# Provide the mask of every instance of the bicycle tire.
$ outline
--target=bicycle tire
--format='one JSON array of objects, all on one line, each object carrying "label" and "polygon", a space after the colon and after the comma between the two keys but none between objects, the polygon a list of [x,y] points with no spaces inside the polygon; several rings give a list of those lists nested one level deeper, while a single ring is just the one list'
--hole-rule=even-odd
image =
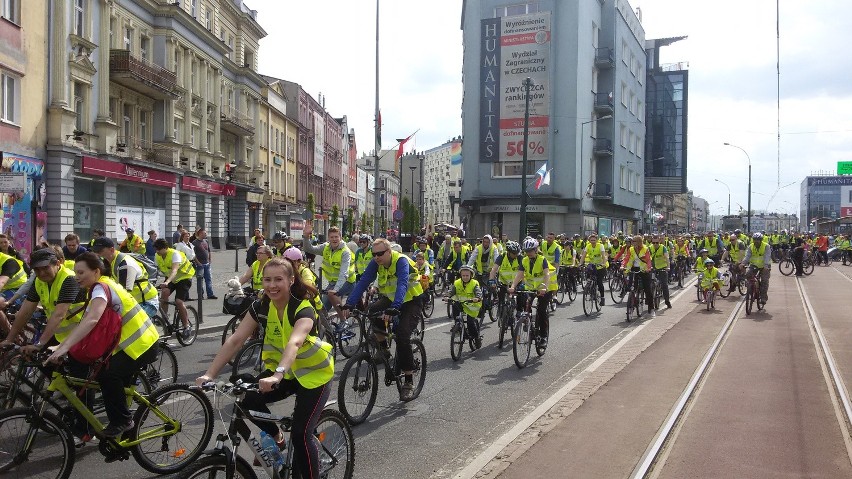
[{"label": "bicycle tire", "polygon": [[418,337],[422,342],[425,336],[425,316],[421,315],[419,319],[419,328],[417,329],[417,333],[416,337]]},{"label": "bicycle tire", "polygon": [[490,292],[484,293],[488,296],[489,306],[486,310],[487,316],[488,314],[489,319],[492,323],[497,321],[496,304],[496,296]]},{"label": "bicycle tire", "polygon": [[752,310],[752,301],[753,297],[752,292],[750,287],[747,291],[745,299],[745,306],[746,314],[747,316],[751,314]]},{"label": "bicycle tire", "polygon": [[350,425],[357,425],[363,423],[369,416],[375,404],[379,384],[377,368],[368,352],[363,351],[347,361],[340,375],[338,387],[338,401],[340,410]]},{"label": "bicycle tire", "polygon": [[146,376],[153,388],[156,388],[165,384],[169,384],[176,383],[178,378],[179,370],[177,359],[175,354],[171,348],[165,341],[160,341],[157,357],[153,363],[147,364],[145,370]]},{"label": "bicycle tire", "polygon": [[634,307],[635,295],[633,291],[629,291],[627,298],[626,319],[627,323],[632,322],[635,311]]},{"label": "bicycle tire", "polygon": [[721,281],[719,294],[722,298],[726,298],[730,295],[730,291],[729,291],[731,284],[732,279],[730,274],[731,273],[727,272],[722,274],[722,281]]},{"label": "bicycle tire", "polygon": [[738,279],[737,288],[741,296],[745,296],[747,291],[747,284],[742,275],[739,275]]},{"label": "bicycle tire", "polygon": [[591,303],[594,299],[593,295],[590,291],[584,290],[583,293],[583,308],[585,316],[589,317],[592,311],[593,307]]},{"label": "bicycle tire", "polygon": [[615,275],[610,283],[610,295],[615,305],[623,302],[624,298],[621,294],[624,288],[624,280],[620,276],[617,280]]},{"label": "bicycle tire", "polygon": [[238,375],[242,373],[248,373],[255,376],[261,373],[264,369],[264,365],[261,356],[263,340],[258,339],[248,341],[236,354],[233,361],[232,371],[233,375]]},{"label": "bicycle tire", "polygon": [[[411,399],[412,400],[416,399],[420,394],[425,383],[425,375],[427,367],[427,361],[425,348],[421,341],[413,337],[411,340],[412,353],[414,358],[414,369],[412,374],[414,386]],[[398,377],[396,382],[398,391],[401,394],[403,383],[402,373],[395,367]]]},{"label": "bicycle tire", "polygon": [[[183,471],[180,476],[181,479],[208,479],[214,477],[226,477],[227,459],[225,454],[218,454],[208,455],[200,459]],[[234,479],[258,479],[252,467],[247,460],[237,455],[236,458],[236,465],[234,473]]]},{"label": "bicycle tire", "polygon": [[319,476],[323,478],[330,478],[351,479],[354,470],[355,458],[355,448],[354,437],[345,416],[337,410],[326,408],[321,413],[314,432],[314,436],[319,442]]},{"label": "bicycle tire", "polygon": [[224,344],[229,336],[233,334],[242,318],[242,317],[238,316],[234,316],[227,322],[223,330],[221,340],[221,344],[225,345]]},{"label": "bicycle tire", "polygon": [[785,259],[780,261],[778,265],[779,271],[782,275],[787,276],[791,275],[795,269],[794,263],[789,259]]},{"label": "bicycle tire", "polygon": [[696,284],[697,301],[702,302],[703,298],[703,294],[700,286],[701,282],[700,279]]},{"label": "bicycle tire", "polygon": [[505,338],[505,333],[508,325],[507,308],[505,306],[501,306],[500,311],[500,316],[498,320],[498,327],[499,331],[498,336],[498,348],[502,349],[504,344]]},{"label": "bicycle tire", "polygon": [[[134,426],[128,435],[136,439],[148,429],[161,429],[164,425],[157,412],[179,423],[179,426],[173,435],[142,442],[131,448],[131,452],[139,465],[148,471],[159,474],[164,474],[177,472],[192,464],[202,455],[212,435],[214,427],[214,411],[209,399],[201,389],[187,384],[170,384],[157,389],[146,399],[160,411],[154,412],[149,406],[141,405],[134,414]],[[193,400],[198,404],[194,409],[187,401]]]},{"label": "bicycle tire", "polygon": [[568,286],[567,285],[567,280],[563,279],[559,281],[559,286],[557,291],[554,297],[556,301],[560,305],[564,303],[564,298],[565,298]]},{"label": "bicycle tire", "polygon": [[425,317],[431,317],[434,312],[435,306],[435,298],[434,292],[428,290],[425,303],[423,308],[423,312]]},{"label": "bicycle tire", "polygon": [[576,283],[570,284],[570,282],[567,286],[567,287],[569,302],[572,302],[576,300],[577,294]]},{"label": "bicycle tire", "polygon": [[707,311],[710,311],[711,307],[713,291],[711,290],[707,290],[709,291],[705,291],[704,297]]},{"label": "bicycle tire", "polygon": [[455,361],[459,361],[464,347],[465,338],[464,337],[465,327],[463,322],[457,322],[452,327],[450,340],[451,340],[450,348],[451,358]]},{"label": "bicycle tire", "polygon": [[[525,316],[521,321],[517,321],[514,328],[513,353],[514,361],[518,369],[523,369],[527,364],[529,360],[531,349],[531,338],[532,330],[531,319]],[[523,330],[526,323],[526,331]]]},{"label": "bicycle tire", "polygon": [[328,336],[327,340],[337,347],[343,357],[350,358],[362,348],[365,340],[362,333],[363,329],[361,326],[360,321],[353,316],[341,320],[339,316],[337,318],[338,322],[332,324],[334,332],[327,330]]},{"label": "bicycle tire", "polygon": [[[0,410],[10,409],[14,407],[16,402],[20,401],[22,406],[28,405],[32,394],[32,390],[25,391],[23,381],[18,377],[21,366],[21,361],[23,358],[20,351],[7,351],[0,360],[0,394],[2,394],[0,402]],[[25,368],[30,371],[20,370],[20,373],[30,376],[32,380],[35,374],[38,374],[38,370],[34,368]]]},{"label": "bicycle tire", "polygon": [[806,261],[804,262],[803,263],[803,271],[804,275],[809,276],[813,273],[814,269],[814,263],[811,261]]},{"label": "bicycle tire", "polygon": [[[36,413],[30,408],[13,408],[0,413],[0,476],[10,472],[12,477],[67,479],[72,473],[76,458],[76,452],[70,427],[50,411],[43,411],[40,419],[44,425],[37,428],[46,434],[37,434],[36,440],[41,440],[38,448],[33,448],[26,454],[25,461],[15,464],[23,446],[31,429],[35,427],[33,420]],[[61,453],[54,450],[45,452],[47,448],[43,446],[47,440],[58,441]],[[10,458],[11,462],[6,462],[5,458]],[[14,430],[26,430],[22,433]],[[20,422],[18,427],[13,426]]]},{"label": "bicycle tire", "polygon": [[[189,305],[185,305],[187,312],[187,319],[189,323],[188,329],[191,331],[189,337],[185,337],[182,333],[186,328],[180,327],[177,331],[177,341],[183,346],[188,346],[194,343],[197,337],[199,327],[198,318],[198,314],[195,308]],[[177,314],[177,309],[175,306],[175,314]],[[180,319],[176,320],[180,322]]]}]

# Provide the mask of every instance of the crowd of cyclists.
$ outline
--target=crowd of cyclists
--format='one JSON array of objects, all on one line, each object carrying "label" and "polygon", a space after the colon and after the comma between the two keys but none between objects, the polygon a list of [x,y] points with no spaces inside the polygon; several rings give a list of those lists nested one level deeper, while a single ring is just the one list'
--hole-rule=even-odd
[{"label": "crowd of cyclists", "polygon": [[[421,327],[425,301],[438,293],[452,300],[451,315],[464,317],[473,350],[482,347],[482,320],[488,310],[522,290],[536,293],[535,326],[538,347],[546,348],[549,338],[549,315],[561,290],[594,287],[599,306],[606,306],[605,284],[612,275],[632,277],[651,317],[656,316],[655,284],[666,308],[672,308],[669,287],[691,270],[701,274],[700,289],[719,291],[723,286],[719,268],[727,262],[730,275],[760,276],[762,302],[767,302],[772,263],[791,258],[800,276],[803,262],[830,263],[829,253],[852,266],[852,244],[849,237],[780,232],[746,234],[741,231],[675,235],[555,235],[513,241],[504,234],[499,239],[486,235],[474,242],[451,234],[416,237],[409,254],[387,239],[355,234],[348,243],[337,227],[331,227],[325,242],[294,245],[285,233],[275,233],[270,245],[255,244],[249,266],[238,281],[254,293],[241,312],[242,320],[196,383],[200,387],[213,381],[256,331],[262,331],[261,370],[255,378],[259,391],[247,393],[242,405],[254,411],[269,413],[268,404],[292,395],[297,397],[290,440],[294,449],[293,465],[305,478],[318,476],[318,445],[308,438],[328,397],[335,370],[335,338],[329,339],[322,317],[333,316],[342,322],[350,318],[352,309],[363,310],[371,320],[370,331],[379,347],[375,354],[388,358],[392,355],[388,325],[392,323],[400,401],[416,400],[414,378],[419,367],[412,351],[412,335]],[[117,438],[134,426],[123,392],[135,372],[155,356],[161,334],[151,321],[158,314],[165,319],[172,294],[182,326],[174,332],[179,335],[192,334],[185,305],[196,270],[188,256],[161,237],[154,242],[155,262],[139,253],[141,241],[126,240],[120,245],[100,234],[83,247],[77,234],[68,234],[63,246],[47,246],[32,253],[27,264],[0,234],[0,310],[14,312],[8,317],[0,312],[1,350],[17,345],[26,357],[50,349],[48,362],[60,364],[72,346],[86,337],[109,307],[122,317],[120,339],[111,355],[95,367],[68,359],[65,372],[76,377],[89,377],[100,384],[110,424],[97,431],[78,417],[74,424],[75,444],[81,448],[88,440]],[[282,449],[287,440],[275,424],[257,423]],[[28,334],[31,318],[41,309],[47,319],[37,337]],[[302,233],[311,239],[313,227],[309,221]],[[316,273],[312,265],[315,257],[323,259]],[[516,318],[524,304],[516,302]]]}]

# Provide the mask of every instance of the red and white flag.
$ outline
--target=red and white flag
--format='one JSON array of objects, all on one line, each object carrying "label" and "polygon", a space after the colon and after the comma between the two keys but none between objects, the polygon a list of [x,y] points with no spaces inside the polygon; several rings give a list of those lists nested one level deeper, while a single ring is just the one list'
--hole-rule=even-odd
[{"label": "red and white flag", "polygon": [[547,163],[543,164],[536,173],[537,177],[538,177],[535,184],[535,189],[538,190],[541,186],[550,184],[550,170],[547,169]]},{"label": "red and white flag", "polygon": [[396,156],[396,159],[399,160],[402,156],[413,153],[415,150],[415,138],[416,132],[404,139],[398,140],[399,144],[398,149]]}]

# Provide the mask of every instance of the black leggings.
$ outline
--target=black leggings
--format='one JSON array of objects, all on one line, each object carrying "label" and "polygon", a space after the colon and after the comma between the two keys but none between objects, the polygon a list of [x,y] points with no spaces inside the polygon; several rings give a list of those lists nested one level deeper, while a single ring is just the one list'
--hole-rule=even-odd
[{"label": "black leggings", "polygon": [[[411,344],[411,335],[414,328],[418,324],[422,310],[418,301],[412,300],[403,303],[400,309],[399,320],[395,330],[396,350],[396,357],[401,371],[413,371],[414,367],[414,356]],[[369,306],[369,314],[371,315],[383,312],[391,307],[392,301],[385,296],[381,296]],[[373,320],[373,327],[374,331],[382,333],[385,331],[384,326],[384,322],[381,317]]]},{"label": "black leggings", "polygon": [[[290,440],[293,446],[294,455],[293,460],[293,469],[298,471],[303,479],[319,479],[319,447],[316,441],[308,437],[313,435],[321,412],[329,396],[330,390],[330,382],[313,389],[304,388],[296,379],[283,379],[277,388],[268,393],[248,392],[241,403],[242,409],[270,413],[267,404],[282,400],[294,394],[296,396]],[[274,438],[278,438],[279,430],[276,424],[265,422],[254,422],[258,427]],[[257,380],[274,375],[274,371],[266,370],[257,376]]]},{"label": "black leggings", "polygon": [[[547,291],[544,295],[536,296],[536,326],[542,338],[548,338],[549,334],[549,305],[553,295],[553,291]],[[518,312],[524,311],[526,297],[518,295],[518,300],[516,304],[516,308]]]}]

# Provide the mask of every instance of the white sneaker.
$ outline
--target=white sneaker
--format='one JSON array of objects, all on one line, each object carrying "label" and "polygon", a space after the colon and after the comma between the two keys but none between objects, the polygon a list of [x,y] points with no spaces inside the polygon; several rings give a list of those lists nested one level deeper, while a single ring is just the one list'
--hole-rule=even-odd
[{"label": "white sneaker", "polygon": [[656,310],[652,310],[651,313],[651,317],[654,318],[656,317]]}]

